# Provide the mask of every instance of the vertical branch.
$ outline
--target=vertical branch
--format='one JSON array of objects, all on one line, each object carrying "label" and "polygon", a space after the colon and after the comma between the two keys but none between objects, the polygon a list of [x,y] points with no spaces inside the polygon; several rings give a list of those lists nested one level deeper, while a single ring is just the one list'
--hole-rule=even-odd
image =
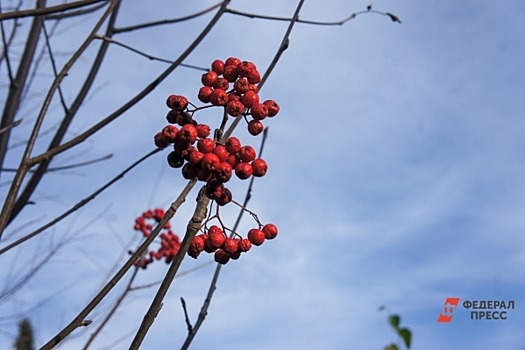
[{"label": "vertical branch", "polygon": [[[92,86],[95,79],[105,57],[110,42],[103,41],[99,49],[88,74],[78,94],[69,109],[64,107],[66,113],[61,123],[48,147],[48,150],[58,146],[63,139],[74,117],[80,108]],[[50,164],[50,160],[40,163],[35,171],[30,178],[22,192],[14,204],[12,212],[9,219],[11,221],[19,214],[42,179]],[[119,0],[111,14],[105,36],[111,37],[115,30],[115,23],[119,12],[120,0]]]},{"label": "vertical branch", "polygon": [[137,350],[140,346],[162,306],[162,302],[181,264],[194,237],[199,230],[207,214],[207,208],[210,198],[204,194],[204,186],[199,193],[195,210],[193,216],[188,223],[186,233],[179,249],[165,277],[160,286],[158,291],[153,300],[150,307],[145,315],[137,333],[130,346],[130,350]]},{"label": "vertical branch", "polygon": [[[17,71],[16,78],[10,83],[8,96],[4,106],[2,117],[0,123],[0,129],[12,124],[19,106],[22,94],[31,66],[38,42],[44,18],[43,16],[36,16],[33,20],[31,28],[29,32],[24,51]],[[2,134],[0,134],[0,168],[2,168],[4,162],[10,135],[10,129],[8,129]],[[41,0],[37,2],[37,9],[45,6],[45,0]],[[7,56],[7,51],[5,53]]]}]

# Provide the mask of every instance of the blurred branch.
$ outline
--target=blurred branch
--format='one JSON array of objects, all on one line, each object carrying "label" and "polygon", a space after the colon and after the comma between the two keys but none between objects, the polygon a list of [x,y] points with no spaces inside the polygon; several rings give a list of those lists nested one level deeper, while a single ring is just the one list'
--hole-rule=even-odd
[{"label": "blurred branch", "polygon": [[[109,159],[113,157],[113,154],[108,154],[108,155],[87,161],[82,162],[63,166],[51,168],[47,168],[46,172],[53,172],[76,168],[92,164]],[[17,170],[18,169],[10,168],[3,168],[2,171],[11,172],[16,172]],[[34,172],[33,170],[29,170],[28,173]]]},{"label": "blurred branch", "polygon": [[131,289],[131,286],[136,276],[138,271],[138,267],[135,267],[127,285],[110,310],[104,319],[100,324],[90,336],[88,340],[82,349],[87,350],[91,344],[110,320],[114,314],[120,306]]},{"label": "blurred branch", "polygon": [[101,2],[107,2],[110,0],[84,0],[80,1],[76,1],[71,3],[67,3],[59,5],[28,10],[17,11],[13,11],[4,13],[0,13],[0,21],[7,19],[19,18],[33,16],[38,17],[38,16],[51,14],[90,5],[94,3]]},{"label": "blurred branch", "polygon": [[155,149],[142,157],[97,190],[89,196],[83,199],[68,210],[54,219],[49,222],[38,229],[30,233],[5,247],[0,249],[0,255],[15,247],[24,242],[44,231],[55,224],[62,220],[88,203],[113,184],[122,178],[130,171],[135,167],[148,158],[162,149]]}]

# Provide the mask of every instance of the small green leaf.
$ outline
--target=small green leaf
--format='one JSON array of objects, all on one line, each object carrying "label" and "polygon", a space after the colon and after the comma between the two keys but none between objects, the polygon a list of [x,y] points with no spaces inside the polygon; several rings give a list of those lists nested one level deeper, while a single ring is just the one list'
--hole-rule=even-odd
[{"label": "small green leaf", "polygon": [[406,328],[403,328],[398,330],[398,333],[404,341],[405,345],[406,345],[407,349],[410,349],[411,341],[411,337],[412,335],[410,330]]},{"label": "small green leaf", "polygon": [[398,330],[399,329],[400,319],[399,315],[389,315],[388,317],[388,321],[392,327],[396,330]]},{"label": "small green leaf", "polygon": [[384,350],[399,350],[399,349],[396,344],[393,343],[384,348]]}]

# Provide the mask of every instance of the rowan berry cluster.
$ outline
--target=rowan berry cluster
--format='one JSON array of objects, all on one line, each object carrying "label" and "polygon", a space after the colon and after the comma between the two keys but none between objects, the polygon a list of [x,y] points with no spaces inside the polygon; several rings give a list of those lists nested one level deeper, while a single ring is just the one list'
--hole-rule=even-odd
[{"label": "rowan berry cluster", "polygon": [[[262,120],[276,116],[281,108],[273,99],[260,102],[258,85],[262,79],[254,63],[231,57],[224,61],[216,59],[211,65],[211,70],[202,75],[200,88],[197,97],[205,105],[198,107],[190,102],[185,96],[173,94],[167,97],[166,104],[170,110],[166,117],[169,124],[154,136],[155,145],[160,148],[165,148],[171,145],[174,149],[168,154],[167,161],[172,168],[181,168],[182,176],[189,180],[198,180],[206,183],[204,193],[217,205],[217,217],[222,227],[215,225],[207,228],[207,224],[214,218],[208,218],[201,233],[195,236],[188,250],[188,255],[197,258],[201,252],[214,253],[215,260],[223,265],[231,259],[238,259],[242,253],[249,251],[253,245],[259,246],[266,240],[276,238],[278,230],[274,224],[262,225],[254,213],[250,212],[258,224],[258,228],[250,229],[245,238],[225,227],[219,217],[219,208],[231,202],[240,205],[232,199],[232,193],[224,184],[230,180],[233,175],[242,180],[253,177],[263,177],[267,172],[268,166],[265,160],[257,157],[255,149],[250,145],[242,144],[240,140],[233,136],[223,138],[224,129],[230,117],[243,118],[246,122],[248,132],[254,136],[258,135],[265,129]],[[195,113],[206,108],[216,108],[221,110],[222,122],[211,137],[210,126],[195,120]],[[229,237],[224,231],[230,231]]]},{"label": "rowan berry cluster", "polygon": [[[160,247],[156,250],[152,250],[135,263],[134,265],[145,269],[151,262],[164,258],[166,263],[170,263],[174,258],[180,247],[180,240],[177,234],[176,234],[171,230],[171,226],[168,221],[163,227],[163,231],[159,236],[161,240]],[[141,232],[146,237],[150,235],[154,225],[160,222],[163,218],[165,214],[164,210],[160,208],[144,211],[141,216],[140,216],[135,219],[134,229]]]},{"label": "rowan berry cluster", "polygon": [[194,117],[195,112],[208,107],[218,106],[223,108],[223,118],[243,116],[248,123],[248,131],[253,135],[259,134],[265,128],[260,121],[268,117],[274,117],[279,111],[279,106],[274,100],[267,100],[260,104],[257,85],[260,81],[260,75],[254,63],[231,57],[224,61],[216,60],[212,63],[210,71],[202,75],[201,80],[203,84],[198,93],[198,99],[202,102],[211,104],[203,107],[195,107],[183,95],[170,95],[165,102],[170,109],[166,118],[169,124],[154,136],[155,145],[161,149],[173,144],[173,150],[167,157],[168,164],[175,168],[182,168],[183,177],[191,180],[196,179],[207,183],[206,194],[220,205],[224,205],[232,201],[232,192],[223,185],[231,179],[233,172],[240,179],[244,180],[253,176],[260,177],[266,174],[268,166],[265,160],[258,158],[253,147],[249,145],[242,145],[238,138],[233,137],[223,140],[216,134],[212,139],[209,125],[198,123]]},{"label": "rowan berry cluster", "polygon": [[214,253],[214,257],[215,261],[222,264],[226,264],[230,259],[237,260],[241,254],[250,250],[252,245],[259,246],[264,243],[265,239],[271,240],[277,236],[278,230],[274,224],[267,224],[259,228],[254,228],[248,231],[246,239],[236,234],[229,238],[219,226],[214,225],[205,230],[205,232],[195,236],[190,245],[187,254],[196,259],[202,251],[209,253]]}]

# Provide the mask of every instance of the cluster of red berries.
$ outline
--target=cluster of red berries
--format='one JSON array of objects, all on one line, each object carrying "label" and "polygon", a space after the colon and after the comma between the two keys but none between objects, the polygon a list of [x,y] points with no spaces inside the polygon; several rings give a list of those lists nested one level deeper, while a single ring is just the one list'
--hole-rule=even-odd
[{"label": "cluster of red berries", "polygon": [[261,76],[253,62],[243,61],[235,57],[231,57],[224,61],[217,59],[212,63],[210,71],[202,75],[201,80],[203,86],[199,89],[198,98],[202,103],[210,103],[215,106],[224,106],[227,114],[234,117],[250,115],[252,119],[248,122],[248,129],[249,133],[255,136],[261,133],[265,129],[261,121],[267,117],[273,117],[279,112],[280,106],[273,100],[268,100],[260,102],[257,85],[261,80]]},{"label": "cluster of red berries", "polygon": [[[181,95],[170,95],[167,99],[166,103],[170,110],[167,115],[168,125],[155,135],[154,140],[156,146],[162,149],[172,144],[174,149],[167,157],[168,164],[176,169],[182,167],[183,177],[190,180],[197,179],[207,183],[206,194],[218,204],[223,206],[232,200],[231,191],[224,187],[224,183],[230,180],[233,173],[240,179],[247,179],[252,176],[260,177],[266,174],[268,167],[267,162],[257,156],[253,147],[249,145],[242,145],[238,138],[232,136],[224,141],[210,138],[210,127],[206,124],[199,124],[192,115],[200,108],[190,111],[188,107],[189,103],[187,98]],[[226,61],[216,60],[212,63],[212,70],[204,74],[201,80],[204,85],[199,91],[198,99],[202,102],[209,103],[213,106],[223,106],[225,114],[233,116],[249,115],[253,118],[248,124],[248,129],[252,135],[258,135],[264,128],[260,121],[265,118],[275,116],[279,110],[278,104],[271,99],[260,103],[256,85],[260,80],[260,75],[253,63],[230,57]],[[230,92],[230,83],[234,84]]]},{"label": "cluster of red berries", "polygon": [[[168,221],[163,227],[163,231],[160,235],[161,242],[159,250],[152,250],[135,263],[136,266],[144,268],[155,260],[159,260],[165,258],[165,263],[170,263],[178,252],[181,243],[179,237],[171,230],[171,226]],[[150,235],[154,225],[153,224],[161,221],[165,214],[164,210],[160,208],[151,210],[147,210],[140,216],[135,219],[134,229],[141,232],[146,237]],[[151,224],[147,222],[152,222]]]},{"label": "cluster of red berries", "polygon": [[211,226],[205,232],[195,236],[190,245],[188,251],[188,255],[196,259],[202,251],[209,253],[214,253],[214,257],[215,261],[222,264],[226,264],[230,259],[237,260],[241,254],[250,250],[253,245],[258,246],[262,244],[266,239],[270,240],[276,237],[278,233],[277,227],[273,224],[267,224],[260,228],[254,228],[248,231],[247,238],[237,237],[228,237],[220,227],[215,225]]}]

